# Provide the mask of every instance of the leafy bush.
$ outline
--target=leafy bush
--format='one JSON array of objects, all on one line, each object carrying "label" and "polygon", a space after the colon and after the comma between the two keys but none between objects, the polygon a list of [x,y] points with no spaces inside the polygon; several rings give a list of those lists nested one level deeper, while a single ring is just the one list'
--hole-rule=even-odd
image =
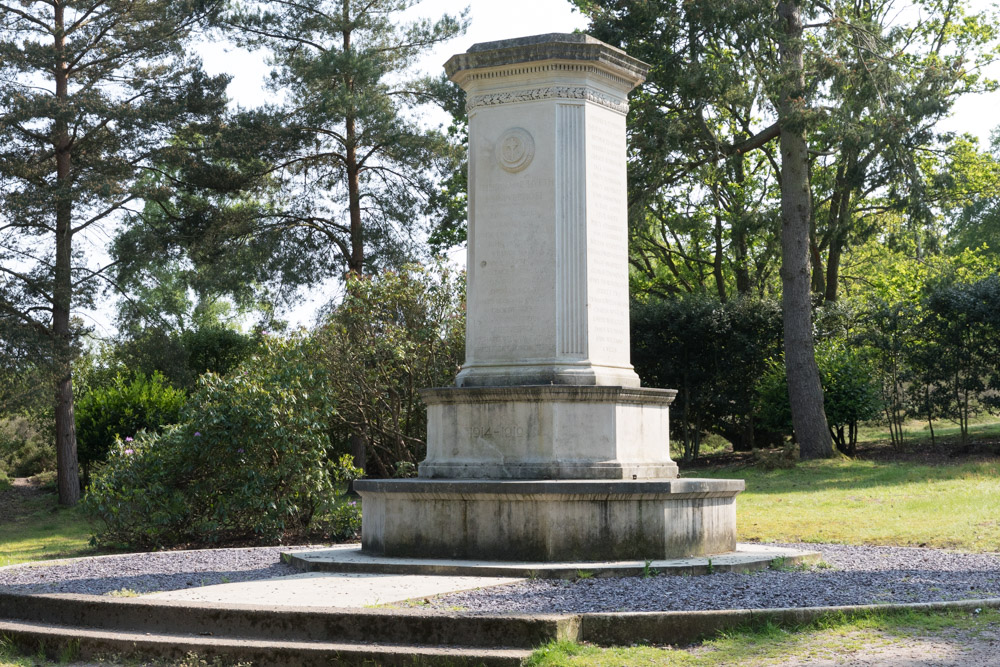
[{"label": "leafy bush", "polygon": [[[881,407],[879,392],[872,379],[873,375],[870,367],[861,354],[838,345],[830,345],[817,348],[816,359],[819,367],[824,394],[824,406],[831,434],[839,450],[852,457],[856,452],[858,422],[874,419],[879,414]],[[758,414],[763,425],[778,432],[791,433],[792,423],[786,376],[783,361],[779,359],[771,363],[758,385]]]},{"label": "leafy bush", "polygon": [[24,416],[15,416],[0,422],[0,471],[14,477],[26,477],[56,468],[56,457],[53,444],[47,440],[36,424]]},{"label": "leafy bush", "polygon": [[6,473],[2,470],[0,470],[0,492],[7,490],[11,487],[11,482]]},{"label": "leafy bush", "polygon": [[77,375],[77,383],[82,390],[113,385],[117,376],[152,375],[161,374],[170,385],[191,392],[196,386],[199,375],[209,371],[224,376],[261,347],[261,334],[244,334],[221,325],[206,325],[178,333],[152,327],[128,332],[114,344],[102,347],[98,353],[84,359]]},{"label": "leafy bush", "polygon": [[142,430],[153,433],[163,430],[164,426],[177,422],[186,399],[185,393],[168,385],[163,375],[155,371],[151,378],[140,374],[128,381],[123,375],[118,375],[109,386],[101,387],[86,392],[77,400],[75,413],[79,463],[84,471],[84,478],[88,480],[92,465],[105,461],[109,449],[116,440],[130,440]]},{"label": "leafy bush", "polygon": [[387,272],[377,276],[350,279],[344,301],[330,315],[315,334],[328,375],[330,395],[337,409],[332,418],[332,439],[373,476],[391,477],[400,463],[415,464],[423,458],[426,432],[426,408],[419,397],[418,389],[451,384],[464,356],[464,281],[439,266],[435,271],[412,265],[397,273]]},{"label": "leafy bush", "polygon": [[736,450],[750,450],[762,438],[753,418],[756,384],[766,370],[768,360],[781,351],[781,310],[776,302],[749,298],[736,299],[725,303],[709,298],[691,296],[682,299],[660,300],[631,304],[631,339],[633,364],[644,384],[651,387],[674,388],[679,392],[672,409],[672,425],[683,439],[685,460],[698,457],[702,431],[711,431],[731,442]]},{"label": "leafy bush", "polygon": [[230,376],[204,375],[182,414],[181,421],[158,434],[139,432],[131,442],[117,441],[109,452],[107,464],[96,472],[84,503],[85,510],[102,523],[95,540],[102,544],[147,547],[241,539],[278,543],[286,532],[303,531],[317,515],[333,507],[336,483],[357,474],[346,458],[336,462],[327,459],[328,438],[324,430],[330,407],[324,390],[329,378],[311,365],[316,353],[311,342],[298,337],[287,340],[270,339],[263,353],[250,358]]},{"label": "leafy bush", "polygon": [[354,500],[346,500],[334,506],[324,518],[330,527],[328,534],[332,539],[345,540],[355,539],[360,535],[362,514],[360,505]]}]

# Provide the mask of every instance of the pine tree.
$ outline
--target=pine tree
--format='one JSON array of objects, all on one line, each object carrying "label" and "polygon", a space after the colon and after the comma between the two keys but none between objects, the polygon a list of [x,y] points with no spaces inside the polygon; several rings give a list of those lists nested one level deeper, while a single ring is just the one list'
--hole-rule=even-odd
[{"label": "pine tree", "polygon": [[79,497],[71,365],[83,325],[74,312],[91,304],[107,275],[106,267],[97,266],[83,242],[140,208],[144,194],[142,177],[160,152],[168,150],[173,128],[215,113],[224,105],[225,77],[207,78],[184,47],[188,36],[220,11],[220,0],[0,0],[0,310],[6,319],[33,333],[36,352],[53,368],[55,434],[60,504],[73,505]]}]

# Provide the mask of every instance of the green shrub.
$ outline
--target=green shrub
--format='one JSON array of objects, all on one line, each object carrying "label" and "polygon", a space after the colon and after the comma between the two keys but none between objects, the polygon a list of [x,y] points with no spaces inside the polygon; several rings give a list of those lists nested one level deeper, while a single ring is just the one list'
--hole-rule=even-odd
[{"label": "green shrub", "polygon": [[111,385],[93,389],[83,394],[76,402],[75,411],[78,452],[78,459],[87,480],[94,464],[105,461],[109,449],[116,440],[131,441],[140,431],[159,432],[167,425],[178,421],[186,399],[185,393],[168,385],[163,375],[156,373],[148,378],[140,374],[129,380],[121,375],[116,376]]},{"label": "green shrub", "polygon": [[53,444],[45,438],[42,431],[30,420],[22,416],[16,416],[0,422],[0,471],[14,477],[27,477],[56,467],[56,457]]},{"label": "green shrub", "polygon": [[2,470],[0,470],[0,492],[4,491],[10,488],[12,484],[6,473]]},{"label": "green shrub", "polygon": [[735,451],[747,451],[769,440],[769,435],[756,428],[754,417],[755,386],[772,358],[780,352],[782,324],[780,307],[777,302],[746,297],[723,302],[707,297],[692,295],[687,297],[631,303],[631,338],[632,362],[644,385],[679,390],[671,409],[671,426],[674,439],[683,443],[683,459],[690,460],[699,457],[703,432],[714,433],[731,442]]},{"label": "green shrub", "polygon": [[345,500],[334,506],[330,511],[326,518],[329,526],[328,535],[331,539],[342,540],[350,540],[355,539],[360,535],[362,514],[360,504],[354,500]]},{"label": "green shrub", "polygon": [[253,539],[259,542],[279,542],[286,532],[303,531],[317,515],[331,510],[336,496],[334,484],[356,473],[344,460],[338,463],[327,459],[328,438],[323,429],[331,408],[324,392],[327,377],[311,367],[311,342],[297,338],[286,341],[269,339],[265,352],[249,359],[229,377],[205,374],[184,410],[180,422],[157,434],[139,432],[132,442],[117,440],[109,452],[107,464],[96,472],[83,504],[86,511],[100,522],[96,543],[134,547],[156,547],[187,543]]},{"label": "green shrub", "polygon": [[125,332],[118,340],[84,356],[80,361],[74,384],[84,391],[90,387],[110,386],[118,375],[132,376],[161,374],[171,386],[190,392],[196,388],[198,377],[207,371],[225,376],[251,355],[260,350],[262,337],[259,333],[244,334],[221,325],[215,324],[179,332],[153,327]]},{"label": "green shrub", "polygon": [[321,359],[330,379],[329,390],[337,410],[330,420],[332,441],[342,450],[349,450],[370,477],[392,477],[399,461],[415,465],[425,455],[426,408],[419,396],[418,389],[452,384],[464,354],[464,279],[440,267],[407,266],[400,271],[349,279],[345,298],[315,332],[314,337],[320,347]]},{"label": "green shrub", "polygon": [[[839,345],[831,345],[817,348],[816,360],[819,367],[824,394],[824,407],[832,437],[839,450],[852,457],[856,452],[858,422],[874,419],[880,413],[881,403],[879,391],[873,380],[874,375],[870,366],[860,354]],[[786,376],[783,360],[779,359],[771,363],[768,370],[762,377],[758,385],[758,416],[765,427],[783,433],[792,433],[792,423]]]}]

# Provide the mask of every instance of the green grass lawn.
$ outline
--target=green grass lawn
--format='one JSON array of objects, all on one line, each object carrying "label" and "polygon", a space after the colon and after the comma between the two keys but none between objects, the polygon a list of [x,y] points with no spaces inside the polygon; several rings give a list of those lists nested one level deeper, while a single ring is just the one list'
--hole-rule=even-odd
[{"label": "green grass lawn", "polygon": [[[1000,423],[995,416],[988,415],[981,415],[970,420],[970,439],[1000,439]],[[930,444],[930,429],[926,421],[916,420],[907,420],[903,426],[903,441],[914,441],[923,444]],[[858,439],[860,443],[883,441],[887,442],[891,439],[885,426],[871,425],[861,425],[858,430]],[[956,423],[945,420],[936,420],[934,424],[935,439],[940,439],[946,442],[957,442],[960,436],[960,429]]]},{"label": "green grass lawn", "polygon": [[77,508],[64,508],[59,506],[56,494],[49,492],[28,495],[11,488],[0,493],[0,507],[4,508],[0,516],[0,567],[24,562],[87,555],[95,552],[89,545],[90,526]]},{"label": "green grass lawn", "polygon": [[834,618],[822,620],[803,627],[789,629],[769,625],[761,629],[729,633],[690,648],[643,646],[607,648],[564,642],[554,643],[537,650],[526,664],[531,667],[634,667],[654,665],[663,666],[706,667],[723,666],[758,667],[785,665],[809,659],[843,663],[853,653],[864,651],[879,661],[863,664],[913,664],[893,652],[902,649],[919,652],[931,647],[952,646],[965,651],[971,642],[982,641],[982,651],[991,653],[988,642],[1000,631],[1000,611],[984,609],[978,614],[963,612],[929,614],[913,612],[889,614],[876,614],[848,620]]},{"label": "green grass lawn", "polygon": [[1000,460],[937,466],[833,459],[829,460],[801,462],[793,468],[768,471],[752,468],[693,471],[690,476],[745,479],[747,490],[737,498],[737,526],[740,541],[827,542],[854,544],[924,546],[972,551],[1000,551]]}]

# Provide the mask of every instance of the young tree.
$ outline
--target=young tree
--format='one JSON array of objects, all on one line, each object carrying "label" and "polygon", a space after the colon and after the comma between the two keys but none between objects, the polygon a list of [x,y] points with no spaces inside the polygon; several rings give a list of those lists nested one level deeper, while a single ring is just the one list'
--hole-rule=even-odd
[{"label": "young tree", "polygon": [[139,178],[158,152],[166,149],[171,128],[217,111],[224,103],[225,77],[209,78],[202,73],[198,61],[187,54],[183,44],[192,31],[217,13],[222,0],[0,0],[0,287],[0,310],[45,341],[40,352],[51,360],[54,371],[54,408],[60,503],[72,506],[79,498],[71,365],[81,324],[71,316],[75,310],[90,303],[106,271],[89,260],[79,240],[88,232],[124,217],[143,196]]},{"label": "young tree", "polygon": [[332,439],[337,443],[349,442],[354,465],[377,477],[401,473],[400,467],[413,468],[423,458],[426,433],[426,409],[417,392],[421,388],[448,385],[459,370],[464,352],[464,275],[455,275],[440,267],[423,268],[416,265],[374,276],[352,276],[348,278],[347,293],[313,335],[318,344],[320,363],[328,373],[327,387],[337,411],[330,418]]}]

